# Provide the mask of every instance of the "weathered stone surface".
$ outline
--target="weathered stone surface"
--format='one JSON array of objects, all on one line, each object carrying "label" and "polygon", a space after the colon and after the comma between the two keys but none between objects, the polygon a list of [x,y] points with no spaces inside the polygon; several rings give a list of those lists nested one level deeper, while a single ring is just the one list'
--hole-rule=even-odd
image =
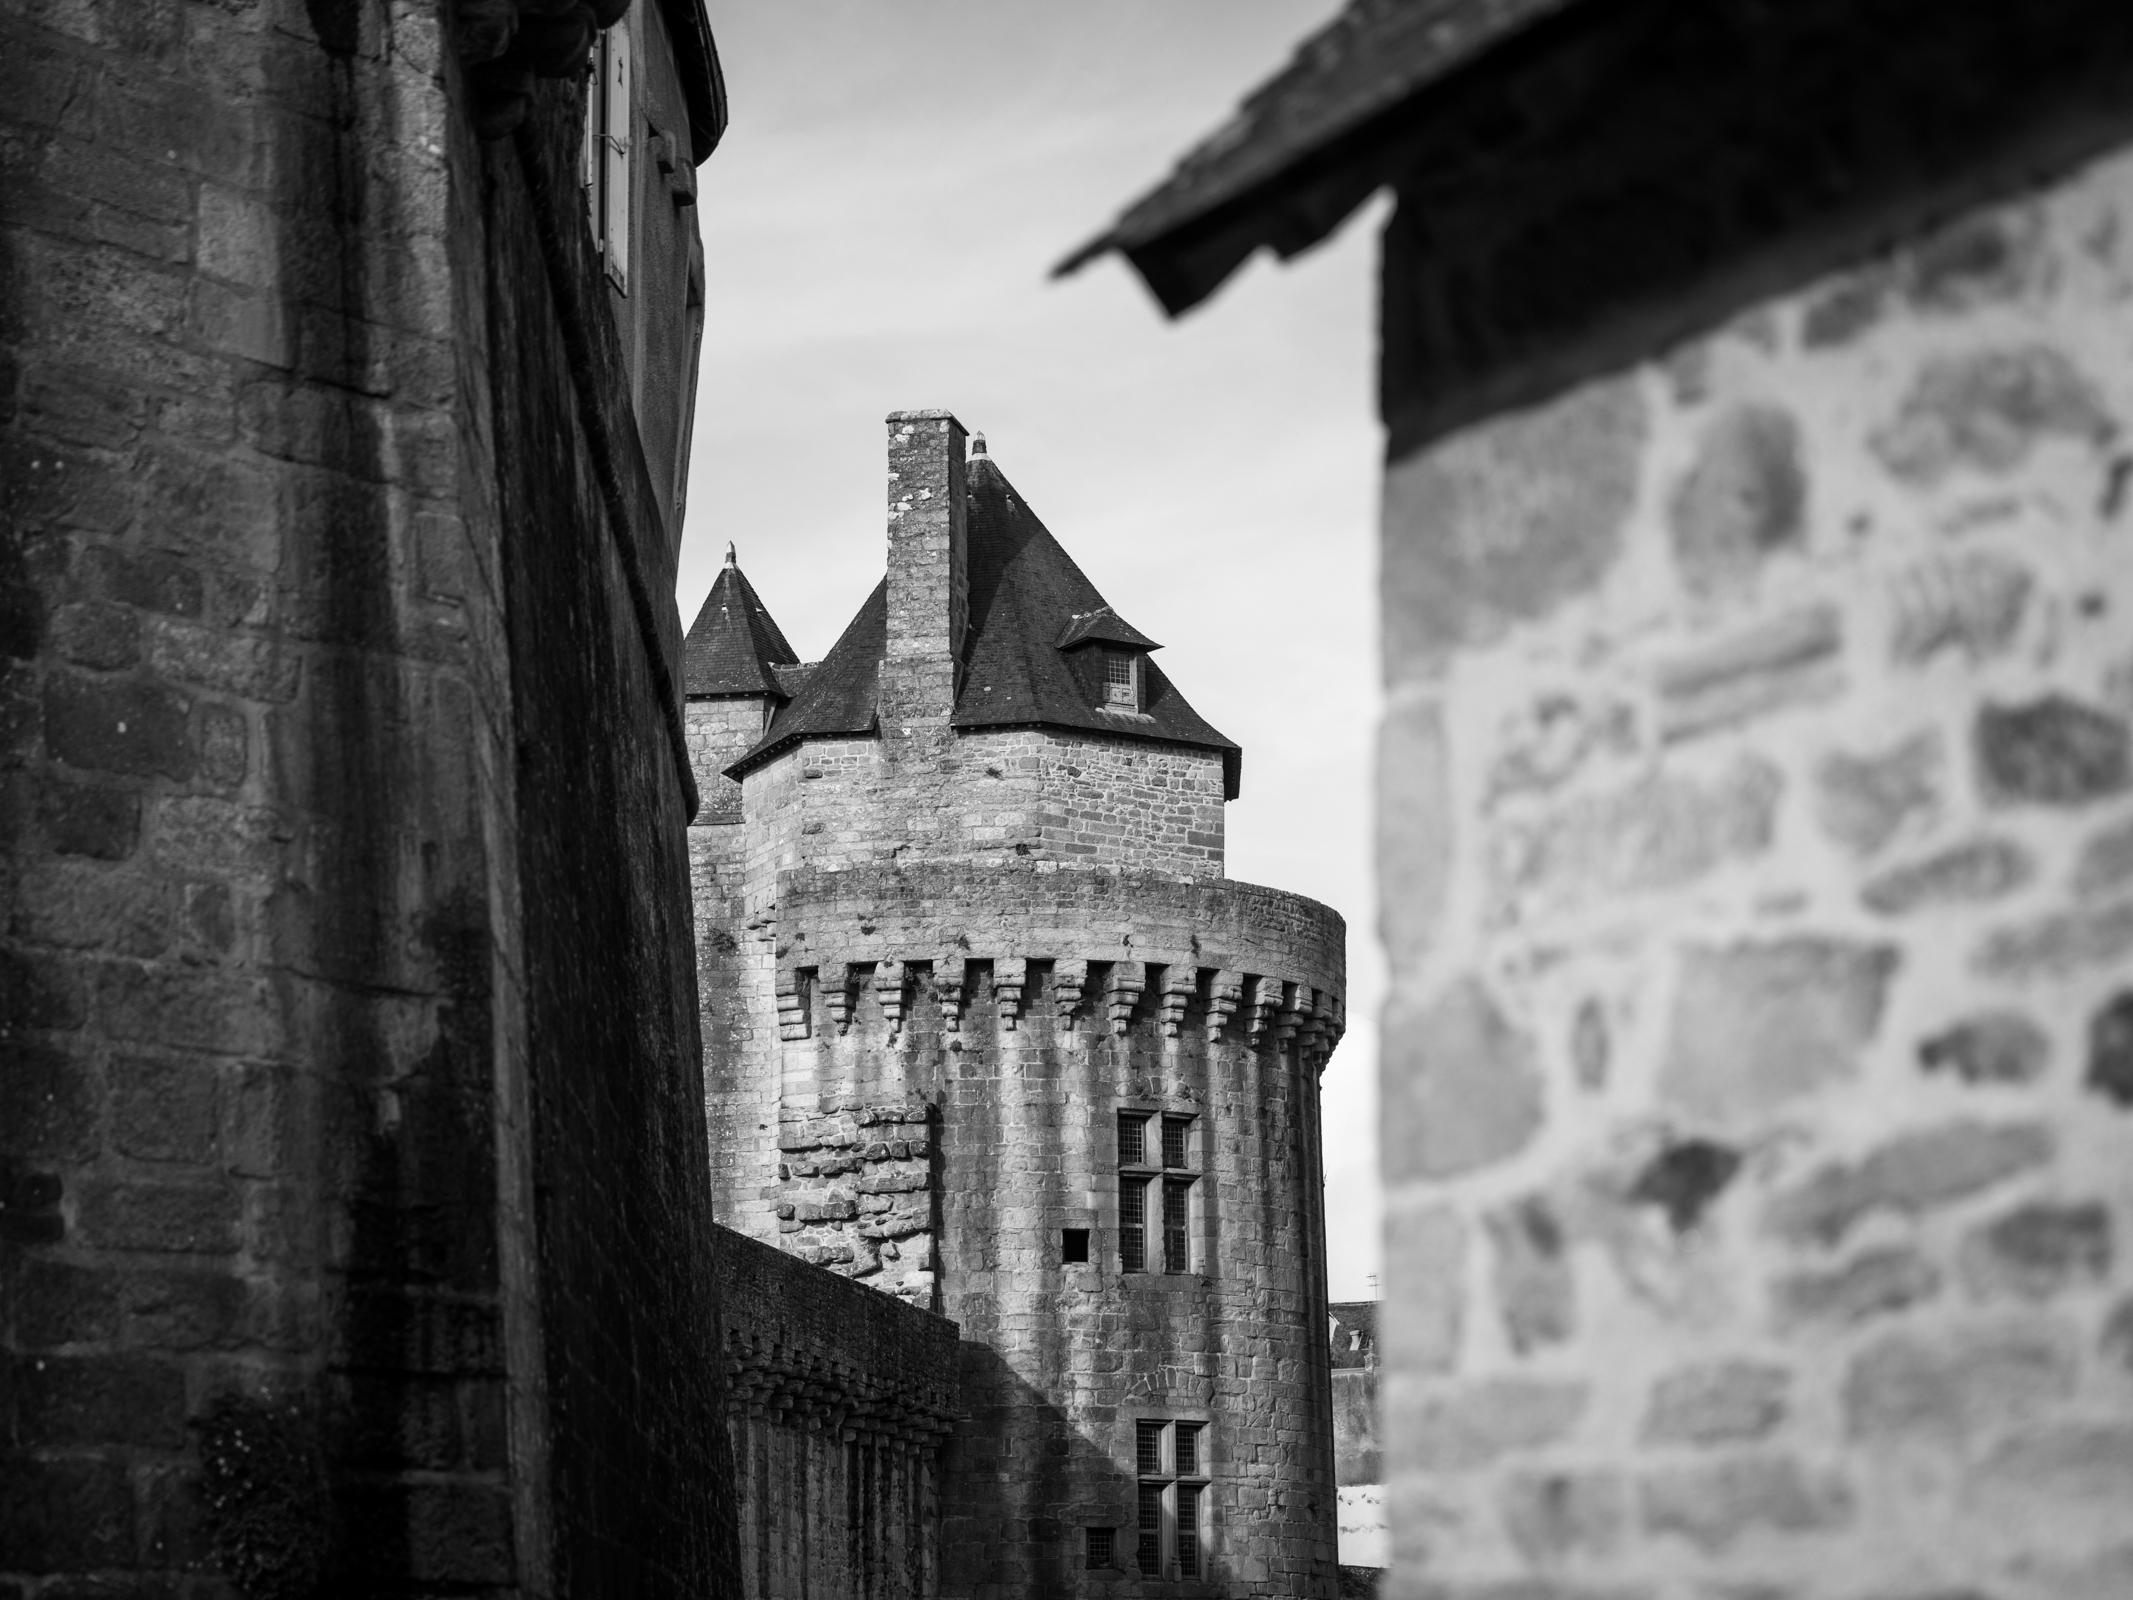
[{"label": "weathered stone surface", "polygon": [[1949,1071],[1966,1083],[2028,1083],[2040,1077],[2048,1066],[2051,1046],[2048,1035],[2029,1015],[2012,1009],[1997,1009],[1972,1015],[1921,1041],[1917,1056],[1923,1071]]},{"label": "weathered stone surface", "polygon": [[1684,953],[1658,1089],[1667,1103],[1707,1126],[1728,1130],[1756,1124],[1778,1107],[1825,1086],[1857,1075],[1858,1054],[1878,1028],[1888,982],[1899,961],[1894,946],[1824,938],[1799,938],[1763,944],[1689,948]]},{"label": "weathered stone surface", "polygon": [[1873,435],[1869,444],[1886,469],[1901,481],[1922,486],[1936,485],[1959,468],[1993,476],[2004,475],[2023,463],[2040,442],[2054,438],[2094,444],[2109,438],[2115,426],[2097,390],[2061,351],[2043,343],[1937,357],[1926,363],[1892,421]]},{"label": "weathered stone surface", "polygon": [[1788,1411],[1789,1369],[1774,1364],[1747,1360],[1730,1360],[1681,1368],[1660,1378],[1653,1386],[1641,1427],[1641,1437],[1646,1443],[1707,1445],[1751,1441],[1765,1437],[1783,1421]]},{"label": "weathered stone surface", "polygon": [[1457,1365],[1464,1324],[1468,1243],[1468,1229],[1456,1209],[1441,1205],[1412,1208],[1395,1205],[1388,1208],[1385,1237],[1386,1302],[1400,1307],[1400,1315],[1381,1320],[1379,1331],[1385,1363],[1394,1370],[1418,1373],[1447,1372]]},{"label": "weathered stone surface", "polygon": [[1594,1091],[1604,1088],[1607,1081],[1612,1051],[1610,1031],[1603,1006],[1596,998],[1588,997],[1579,1003],[1573,1021],[1569,1041],[1569,1053],[1575,1078],[1581,1088]]},{"label": "weathered stone surface", "polygon": [[1856,1163],[1831,1162],[1771,1202],[1767,1221],[1776,1234],[1796,1242],[1837,1243],[1864,1217],[1881,1209],[1912,1217],[1984,1190],[2048,1160],[2056,1145],[2048,1126],[2038,1122],[1993,1123],[1964,1119],[1898,1135]]},{"label": "weathered stone surface", "polygon": [[1585,1381],[1498,1376],[1449,1388],[1438,1386],[1403,1396],[1403,1386],[1394,1385],[1391,1428],[1393,1470],[1469,1471],[1490,1465],[1507,1455],[1556,1443],[1573,1431],[1589,1403],[1590,1387]]},{"label": "weathered stone surface", "polygon": [[1629,1510],[1628,1486],[1621,1474],[1609,1471],[1544,1472],[1514,1471],[1506,1474],[1498,1493],[1499,1514],[1513,1546],[1530,1561],[1546,1566],[1574,1556],[1605,1557],[1619,1548],[1627,1526]]},{"label": "weathered stone surface", "polygon": [[2089,1053],[2085,1080],[2089,1088],[2122,1107],[2133,1107],[2133,990],[2123,990],[2101,1006],[2091,1019],[2089,1029]]},{"label": "weathered stone surface", "polygon": [[1451,794],[1451,767],[1441,708],[1435,700],[1411,694],[1389,702],[1378,738],[1377,854],[1380,889],[1379,930],[1394,981],[1420,967],[1437,938],[1459,832]]},{"label": "weathered stone surface", "polygon": [[1776,710],[1826,700],[1841,691],[1842,620],[1835,606],[1820,605],[1765,621],[1744,632],[1663,663],[1654,674],[1659,732],[1662,740],[1673,741],[1729,727]]},{"label": "weathered stone surface", "polygon": [[2111,965],[2133,950],[2133,900],[2121,900],[2044,916],[1997,929],[1987,935],[1971,958],[1972,970],[1982,977],[2016,981],[2062,976],[2087,968]]},{"label": "weathered stone surface", "polygon": [[1890,656],[1900,666],[1919,667],[1945,648],[1960,651],[1972,665],[1997,657],[2011,646],[2026,610],[2033,583],[2031,571],[2011,558],[1988,551],[1971,551],[1955,556],[1940,556],[1908,567],[1892,579]]},{"label": "weathered stone surface", "polygon": [[1574,1335],[1576,1316],[1576,1279],[1563,1226],[1545,1195],[1532,1195],[1490,1212],[1483,1218],[1493,1253],[1493,1280],[1497,1306],[1508,1343],[1517,1354],[1525,1354],[1544,1345],[1566,1341]]},{"label": "weathered stone surface", "polygon": [[1652,1534],[1676,1534],[1709,1554],[1724,1550],[1753,1528],[1798,1534],[1844,1526],[1854,1515],[1854,1501],[1847,1485],[1834,1476],[1812,1475],[1793,1457],[1782,1455],[1744,1455],[1649,1473],[1643,1478],[1640,1497],[1644,1527]]},{"label": "weathered stone surface", "polygon": [[1385,478],[1381,591],[1387,683],[1396,684],[1435,667],[1454,648],[1493,640],[1513,621],[1548,615],[1565,600],[1593,589],[1612,567],[1621,549],[1622,529],[1635,504],[1647,423],[1645,399],[1634,375],[1585,385],[1558,400],[1462,433],[1394,464]]},{"label": "weathered stone surface", "polygon": [[2111,1216],[2105,1205],[2095,1202],[2064,1204],[2038,1201],[2024,1204],[1972,1231],[1963,1242],[1960,1260],[1965,1284],[1978,1297],[2042,1300],[2078,1282],[2107,1279],[2114,1258]]},{"label": "weathered stone surface", "polygon": [[1958,312],[2019,297],[2040,264],[2042,231],[2034,208],[2018,207],[1960,216],[1923,238],[1906,254],[1906,296],[1912,306],[1927,312]]},{"label": "weathered stone surface", "polygon": [[1693,882],[1727,862],[1757,855],[1768,846],[1783,779],[1769,763],[1746,757],[1707,784],[1661,772],[1614,791],[1580,796],[1538,817],[1500,819],[1491,843],[1491,872],[1498,908],[1529,902],[1553,908],[1573,907],[1630,893],[1678,887]]},{"label": "weathered stone surface", "polygon": [[1825,1271],[1805,1270],[1781,1276],[1772,1284],[1771,1300],[1779,1328],[1816,1323],[1847,1326],[1901,1310],[1935,1296],[1944,1282],[1940,1270],[1919,1252],[1906,1246],[1868,1249],[1842,1266]]},{"label": "weathered stone surface", "polygon": [[2004,1519],[2029,1531],[2038,1544],[2078,1546],[2103,1536],[2124,1536],[2127,1507],[2133,1506],[2133,1427],[2121,1422],[2061,1422],[2008,1441],[1988,1455],[1967,1481],[1968,1508],[1972,1514]]},{"label": "weathered stone surface", "polygon": [[1881,1444],[1958,1442],[2044,1411],[2072,1392],[2077,1370],[2072,1344],[2060,1328],[2049,1324],[2012,1324],[1965,1328],[1934,1337],[1898,1331],[1883,1336],[1856,1354],[1845,1376],[1842,1395],[1847,1434],[1856,1440]]},{"label": "weathered stone surface", "polygon": [[1909,823],[1930,821],[1940,813],[1946,763],[1945,747],[1938,730],[1926,729],[1867,756],[1831,751],[1816,767],[1816,814],[1826,834],[1863,857],[1878,852]]},{"label": "weathered stone surface", "polygon": [[2098,1338],[2098,1352],[2104,1361],[2129,1375],[2133,1375],[2133,1294],[2120,1298],[2106,1318]]},{"label": "weathered stone surface", "polygon": [[1884,915],[1902,915],[1927,907],[1957,903],[1987,901],[2013,892],[2033,880],[2037,869],[2033,853],[2013,839],[1988,837],[1958,843],[1921,859],[1891,867],[1869,880],[1861,889],[1861,900],[1869,909]]},{"label": "weathered stone surface", "polygon": [[2103,829],[2088,839],[2083,846],[2073,871],[2071,886],[2076,896],[2083,899],[2093,899],[2112,894],[2133,884],[2133,817],[2129,817]]},{"label": "weathered stone surface", "polygon": [[1570,693],[1558,691],[1539,695],[1506,720],[1497,732],[1497,753],[1489,768],[1488,795],[1491,801],[1510,794],[1551,792],[1578,772],[1596,755],[1621,757],[1633,753],[1637,746],[1636,722],[1630,706],[1617,699],[1588,702]]},{"label": "weathered stone surface", "polygon": [[2019,705],[1981,705],[1973,735],[1981,787],[1988,801],[1998,804],[2034,803],[2064,806],[2079,805],[2125,790],[2133,780],[2133,737],[2121,719],[2058,693]]},{"label": "weathered stone surface", "polygon": [[1487,989],[1471,976],[1455,983],[1419,1014],[1394,1018],[1386,1033],[1388,1069],[1384,1075],[1382,1167],[1387,1180],[1452,1177],[1488,1165],[1520,1151],[1539,1129],[1542,1113],[1542,1084],[1533,1040],[1504,1017]]},{"label": "weathered stone surface", "polygon": [[1625,1191],[1631,1203],[1658,1207],[1677,1236],[1695,1227],[1715,1199],[1729,1186],[1739,1170],[1741,1159],[1738,1150],[1709,1140],[1693,1138],[1668,1143],[1639,1169]]},{"label": "weathered stone surface", "polygon": [[1714,419],[1700,440],[1697,459],[1675,490],[1668,511],[1675,563],[1686,588],[1703,595],[1750,582],[1768,556],[1801,545],[1808,479],[1801,461],[1800,431],[1793,415],[1782,407],[1761,403],[1734,407]]}]

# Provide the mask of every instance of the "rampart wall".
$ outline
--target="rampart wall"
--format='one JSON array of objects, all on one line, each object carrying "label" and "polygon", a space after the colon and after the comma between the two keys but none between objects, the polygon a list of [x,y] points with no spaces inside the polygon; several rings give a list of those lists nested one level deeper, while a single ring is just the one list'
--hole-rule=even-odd
[{"label": "rampart wall", "polygon": [[956,1325],[807,1264],[783,1252],[719,1227],[715,1239],[729,1423],[739,1500],[743,1593],[751,1600],[924,1600],[939,1592],[939,1454],[961,1412]]}]

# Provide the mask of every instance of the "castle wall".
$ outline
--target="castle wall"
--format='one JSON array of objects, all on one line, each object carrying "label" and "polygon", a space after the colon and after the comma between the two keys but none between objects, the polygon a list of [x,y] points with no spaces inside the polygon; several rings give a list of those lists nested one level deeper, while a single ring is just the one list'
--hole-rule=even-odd
[{"label": "castle wall", "polygon": [[642,477],[611,327],[561,324],[597,269],[541,251],[542,202],[575,207],[572,87],[548,87],[525,140],[479,146],[444,7],[88,3],[0,12],[0,140],[9,152],[0,221],[0,487],[7,526],[0,548],[0,904],[0,1594],[702,1594],[724,1580],[718,1373],[700,1358],[712,1311],[680,860],[687,777],[668,738],[657,679],[678,659],[678,629],[644,624],[630,569],[671,591],[671,547]]},{"label": "castle wall", "polygon": [[939,1454],[961,1405],[957,1384],[957,1331],[954,1324],[802,1263],[791,1256],[721,1228],[714,1231],[729,1419],[740,1507],[742,1595],[754,1600],[920,1600],[939,1593]]},{"label": "castle wall", "polygon": [[832,870],[894,860],[1052,861],[1083,866],[1115,866],[1219,879],[1224,861],[1224,783],[1221,756],[1216,752],[1039,729],[958,732],[943,746],[937,760],[902,763],[880,739],[812,739],[747,776],[752,874],[758,881],[806,862]]},{"label": "castle wall", "polygon": [[[2133,159],[2121,154],[1750,308],[1710,334],[1394,458],[1384,494],[1383,926],[1393,989],[1384,1020],[1385,1450],[1399,1595],[1468,1596],[1542,1579],[1580,1593],[2096,1597],[2133,1593],[2133,1268],[2133,668],[2125,426],[2132,413]],[[1396,245],[1387,274],[1428,277],[1427,258]]]}]

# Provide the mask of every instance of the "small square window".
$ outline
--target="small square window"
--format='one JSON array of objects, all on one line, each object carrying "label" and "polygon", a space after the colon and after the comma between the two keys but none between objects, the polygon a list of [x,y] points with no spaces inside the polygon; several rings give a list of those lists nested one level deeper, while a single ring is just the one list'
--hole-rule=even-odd
[{"label": "small square window", "polygon": [[1067,1264],[1086,1264],[1090,1258],[1090,1230],[1079,1228],[1066,1228],[1061,1231],[1061,1260]]},{"label": "small square window", "polygon": [[1104,1570],[1115,1566],[1115,1529],[1107,1528],[1086,1528],[1085,1570]]}]

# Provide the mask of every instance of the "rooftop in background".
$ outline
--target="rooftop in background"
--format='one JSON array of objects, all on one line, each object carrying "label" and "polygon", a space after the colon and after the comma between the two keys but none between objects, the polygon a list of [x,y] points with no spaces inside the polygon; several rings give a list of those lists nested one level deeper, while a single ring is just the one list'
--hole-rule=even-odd
[{"label": "rooftop in background", "polygon": [[[1137,713],[1103,709],[1098,664],[1077,661],[1078,646],[1100,641],[1141,650],[1157,648],[1153,640],[1124,624],[987,455],[974,451],[967,463],[968,636],[951,725],[959,729],[1024,726],[1064,727],[1111,737],[1212,749],[1222,753],[1228,797],[1237,796],[1240,749],[1201,718],[1153,661],[1144,661],[1142,699]],[[739,692],[790,693],[759,743],[726,770],[736,778],[808,737],[868,736],[877,728],[878,678],[888,633],[886,580],[872,593],[824,659],[799,679],[780,672],[788,687]],[[690,693],[736,691],[699,691],[695,670],[695,642],[730,573],[753,601],[736,568],[726,569],[690,633]]]},{"label": "rooftop in background", "polygon": [[685,693],[691,698],[737,694],[789,693],[777,668],[795,665],[799,659],[739,568],[734,547],[729,542],[726,561],[686,637],[684,648]]},{"label": "rooftop in background", "polygon": [[1331,1331],[1332,1365],[1335,1369],[1373,1367],[1377,1364],[1377,1300],[1357,1302],[1333,1302],[1328,1308],[1333,1325]]},{"label": "rooftop in background", "polygon": [[1388,175],[1357,157],[1398,130],[1415,94],[1573,0],[1354,0],[1335,20],[1303,43],[1285,69],[1250,95],[1228,123],[1180,160],[1170,178],[1129,207],[1111,228],[1073,253],[1055,269],[1061,276],[1114,249],[1124,253],[1171,316],[1180,314],[1208,296],[1262,244],[1286,259],[1321,241],[1366,199]]}]

